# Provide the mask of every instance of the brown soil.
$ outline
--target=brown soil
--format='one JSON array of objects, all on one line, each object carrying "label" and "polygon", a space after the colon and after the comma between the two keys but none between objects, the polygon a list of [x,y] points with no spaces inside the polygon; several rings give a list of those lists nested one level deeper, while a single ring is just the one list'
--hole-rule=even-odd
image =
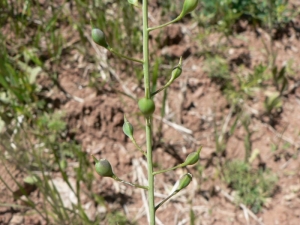
[{"label": "brown soil", "polygon": [[[300,59],[300,50],[299,33],[290,25],[286,32],[274,41],[274,48],[277,53],[276,65],[280,67],[290,60],[294,61],[292,79],[289,79],[289,88],[283,99],[282,112],[278,115],[274,127],[263,114],[264,91],[272,90],[262,90],[257,93],[256,100],[247,102],[247,109],[252,119],[250,126],[254,133],[252,137],[252,149],[258,149],[261,157],[253,163],[254,167],[262,163],[278,175],[278,185],[276,193],[267,203],[261,212],[252,218],[247,210],[235,205],[229,198],[235,193],[219,179],[217,164],[219,159],[216,153],[214,130],[216,124],[219,130],[225,127],[226,132],[230,127],[224,126],[227,117],[232,121],[229,105],[218,84],[208,77],[205,71],[204,57],[198,54],[208,49],[218,49],[218,45],[225,45],[227,50],[224,54],[232,66],[231,70],[237,70],[239,65],[244,65],[245,71],[250,71],[259,63],[267,64],[267,55],[262,40],[269,44],[268,34],[262,29],[255,30],[246,24],[244,31],[231,37],[229,42],[226,38],[220,38],[220,34],[212,34],[201,43],[193,39],[204,30],[193,24],[179,23],[168,28],[165,35],[154,32],[152,36],[161,35],[163,49],[157,55],[175,58],[184,55],[183,72],[180,78],[170,87],[166,106],[167,112],[162,127],[161,138],[162,142],[155,142],[154,157],[155,164],[162,168],[171,167],[183,161],[188,154],[197,149],[199,145],[203,146],[200,163],[204,169],[201,177],[197,166],[180,169],[156,177],[156,202],[161,201],[182,174],[189,170],[196,177],[186,190],[179,193],[175,198],[157,211],[158,225],[190,224],[189,215],[191,209],[195,212],[196,224],[218,225],[233,224],[258,224],[273,225],[277,224],[296,225],[300,224],[300,160],[299,156],[300,146],[300,69],[298,63]],[[54,89],[48,97],[57,103],[55,107],[66,112],[70,138],[77,140],[82,146],[82,150],[99,158],[105,158],[110,161],[116,174],[127,181],[146,183],[145,158],[135,148],[122,132],[123,119],[124,113],[135,128],[135,138],[145,148],[145,135],[142,131],[143,119],[139,113],[135,101],[119,92],[132,93],[136,96],[143,96],[143,89],[136,85],[132,77],[126,79],[120,68],[115,73],[122,82],[115,81],[113,86],[106,84],[96,89],[87,86],[88,72],[84,71],[89,64],[79,59],[74,62],[64,61],[58,69],[60,86],[65,90]],[[144,192],[113,181],[107,178],[98,177],[95,183],[95,192],[101,195],[107,200],[109,210],[119,209],[130,219],[136,219],[137,224],[147,224],[145,201],[146,196]],[[222,160],[244,159],[244,130],[240,124],[233,135],[225,137],[227,144]],[[38,217],[22,215],[25,210],[8,206],[0,208],[0,224],[40,224],[44,221]],[[154,134],[157,140],[158,128],[161,122],[159,114],[161,107],[162,93],[156,97],[157,107],[154,119]],[[0,183],[1,201],[10,204],[17,204],[6,187]],[[20,190],[8,175],[6,182],[16,194]],[[48,84],[47,79],[40,77],[39,82],[45,88]],[[271,143],[276,143],[280,146],[276,152],[271,151]],[[17,180],[23,177],[20,172],[11,172]],[[5,174],[5,165],[0,165],[0,173]],[[97,210],[91,206],[91,216],[95,216]],[[290,143],[288,148],[282,147],[285,142]]]}]

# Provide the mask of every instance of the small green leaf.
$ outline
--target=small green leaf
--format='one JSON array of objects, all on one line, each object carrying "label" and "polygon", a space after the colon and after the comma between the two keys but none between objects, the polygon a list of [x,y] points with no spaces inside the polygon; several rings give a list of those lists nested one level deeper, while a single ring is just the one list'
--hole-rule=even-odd
[{"label": "small green leaf", "polygon": [[37,183],[38,181],[37,177],[33,175],[31,176],[29,176],[25,177],[23,181],[26,183],[33,185]]}]

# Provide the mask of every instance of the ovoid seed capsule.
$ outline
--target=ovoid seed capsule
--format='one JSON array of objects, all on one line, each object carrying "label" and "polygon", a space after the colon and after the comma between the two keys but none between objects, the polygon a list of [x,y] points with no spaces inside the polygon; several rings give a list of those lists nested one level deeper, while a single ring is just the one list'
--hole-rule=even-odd
[{"label": "ovoid seed capsule", "polygon": [[123,130],[124,134],[128,136],[130,138],[134,137],[133,136],[133,127],[128,121],[125,116],[124,114],[124,119]]},{"label": "ovoid seed capsule", "polygon": [[114,173],[113,173],[111,165],[108,160],[104,159],[99,159],[101,160],[96,160],[95,167],[96,172],[101,176],[106,177],[113,177],[114,175]]},{"label": "ovoid seed capsule", "polygon": [[181,74],[182,73],[182,69],[181,66],[179,66],[175,67],[172,71],[171,76],[172,81],[173,81],[178,78]]},{"label": "ovoid seed capsule", "polygon": [[185,166],[190,165],[192,165],[198,162],[199,158],[200,150],[201,152],[202,147],[201,147],[195,152],[193,152],[188,155],[184,163],[183,163]]},{"label": "ovoid seed capsule", "polygon": [[155,104],[153,100],[151,99],[145,98],[141,98],[138,102],[138,106],[140,110],[145,117],[148,117],[152,115],[155,110]]},{"label": "ovoid seed capsule", "polygon": [[93,28],[91,34],[93,41],[97,44],[103,47],[108,48],[109,46],[106,41],[105,35],[104,34],[101,30],[97,28]]},{"label": "ovoid seed capsule", "polygon": [[197,6],[198,4],[198,0],[185,0],[184,2],[182,11],[180,15],[178,16],[182,18],[183,17],[194,10]]},{"label": "ovoid seed capsule", "polygon": [[176,190],[177,192],[185,188],[189,185],[192,180],[192,175],[189,173],[188,173],[184,175],[180,178],[178,186]]}]

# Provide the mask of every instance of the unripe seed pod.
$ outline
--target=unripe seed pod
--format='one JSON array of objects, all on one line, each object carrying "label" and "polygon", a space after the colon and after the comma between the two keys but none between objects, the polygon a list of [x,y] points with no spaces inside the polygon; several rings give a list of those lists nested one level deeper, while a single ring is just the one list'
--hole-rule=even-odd
[{"label": "unripe seed pod", "polygon": [[93,28],[91,34],[93,41],[97,44],[105,48],[109,48],[109,46],[106,41],[105,35],[104,34],[101,30],[97,28]]},{"label": "unripe seed pod", "polygon": [[173,81],[179,77],[181,75],[182,71],[182,58],[181,56],[179,63],[172,71],[171,76],[171,80]]},{"label": "unripe seed pod", "polygon": [[184,175],[180,178],[179,183],[177,187],[176,192],[178,192],[183,189],[187,187],[190,183],[192,180],[192,175],[189,173],[188,173]]},{"label": "unripe seed pod", "polygon": [[201,147],[195,152],[193,152],[188,155],[184,163],[183,162],[184,166],[191,165],[192,165],[198,162],[199,158],[200,150],[201,152],[202,147]]},{"label": "unripe seed pod", "polygon": [[108,160],[104,159],[97,160],[93,155],[94,160],[96,161],[95,165],[95,169],[97,173],[101,176],[106,177],[113,177],[115,176],[112,170],[112,169],[111,165]]},{"label": "unripe seed pod", "polygon": [[125,116],[124,114],[124,118],[123,131],[130,139],[133,138],[133,127],[128,121]]},{"label": "unripe seed pod", "polygon": [[155,110],[155,104],[153,100],[151,99],[145,98],[141,98],[138,102],[138,106],[140,110],[145,117],[148,117],[152,115]]},{"label": "unripe seed pod", "polygon": [[183,17],[194,10],[197,6],[198,4],[198,0],[185,0],[184,2],[182,11],[180,15],[178,16],[181,18]]}]

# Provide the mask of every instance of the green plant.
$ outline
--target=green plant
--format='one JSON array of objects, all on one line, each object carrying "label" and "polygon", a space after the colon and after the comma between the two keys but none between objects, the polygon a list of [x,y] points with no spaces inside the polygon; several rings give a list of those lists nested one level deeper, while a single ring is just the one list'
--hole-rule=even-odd
[{"label": "green plant", "polygon": [[269,92],[271,93],[266,93],[268,94],[265,99],[264,101],[264,105],[267,115],[271,116],[273,113],[277,113],[281,108],[283,103],[280,95],[278,92]]},{"label": "green plant", "polygon": [[256,170],[252,169],[249,164],[241,161],[235,160],[236,161],[227,162],[224,167],[224,180],[230,187],[236,191],[235,199],[237,203],[243,203],[251,208],[252,212],[258,213],[262,208],[267,198],[273,196],[276,186],[277,178],[274,174],[269,171],[265,171],[261,169]]},{"label": "green plant", "polygon": [[[174,82],[174,80],[180,76],[182,69],[182,61],[181,57],[178,64],[172,71],[171,77],[167,84],[154,92],[151,86],[149,68],[150,64],[149,59],[149,32],[157,29],[162,28],[179,20],[192,11],[197,7],[198,0],[186,0],[184,1],[181,13],[173,20],[164,24],[154,27],[148,27],[148,0],[143,0],[142,4],[143,26],[142,28],[143,32],[143,58],[142,60],[126,56],[118,52],[107,44],[104,33],[99,28],[92,28],[92,37],[95,42],[101,46],[106,48],[114,54],[120,57],[143,65],[144,80],[145,96],[138,101],[138,105],[141,112],[145,119],[146,145],[146,151],[143,150],[135,141],[133,137],[133,127],[124,116],[124,122],[123,131],[133,142],[139,151],[140,150],[147,157],[148,181],[148,185],[146,186],[123,181],[113,173],[109,163],[105,162],[105,166],[103,160],[99,160],[95,159],[96,167],[98,174],[108,176],[116,180],[130,185],[136,187],[142,188],[148,190],[148,200],[150,220],[150,225],[155,225],[155,213],[157,209],[171,197],[186,187],[187,187],[192,179],[192,175],[188,173],[183,176],[175,185],[171,194],[161,202],[155,206],[154,199],[154,176],[158,174],[196,163],[198,161],[201,148],[196,152],[189,155],[184,163],[178,165],[172,168],[154,172],[153,170],[152,149],[152,115],[155,110],[155,103],[153,99],[155,95],[164,90]],[[139,5],[137,1],[130,1],[128,2],[134,5]],[[155,83],[151,85],[157,85]]]},{"label": "green plant", "polygon": [[[290,12],[287,6],[287,1],[283,0],[266,0],[268,1],[256,0],[203,0],[202,5],[203,9],[199,15],[200,23],[204,24],[215,25],[218,29],[226,34],[232,34],[233,28],[237,21],[241,19],[246,20],[250,23],[256,26],[258,25],[269,26],[271,22],[273,27],[279,27],[283,25],[288,23],[291,19],[294,13]],[[272,20],[269,20],[271,16]]]},{"label": "green plant", "polygon": [[[75,140],[70,136],[64,113],[53,109],[52,99],[46,97],[49,93],[57,88],[69,98],[69,94],[60,85],[60,73],[59,69],[61,65],[71,63],[69,57],[73,50],[83,57],[84,61],[97,60],[94,54],[87,50],[84,46],[89,43],[85,33],[85,28],[91,17],[97,26],[105,24],[111,28],[106,31],[108,43],[113,46],[118,43],[118,48],[122,48],[127,55],[141,50],[141,33],[137,26],[139,21],[138,17],[132,18],[133,7],[124,7],[128,3],[123,0],[108,1],[76,0],[71,3],[71,12],[67,2],[59,5],[52,1],[41,4],[35,4],[30,1],[12,2],[5,0],[1,1],[0,32],[0,149],[0,164],[7,167],[7,175],[18,187],[22,192],[16,199],[23,198],[27,208],[35,210],[44,221],[50,224],[97,224],[101,221],[109,221],[109,216],[100,215],[93,219],[88,218],[79,196],[83,193],[92,200],[102,197],[92,193],[93,165],[89,163],[88,158]],[[42,202],[37,203],[26,191],[23,183],[16,179],[10,170],[14,165],[26,176],[24,180],[25,184],[31,183],[39,192],[39,198]],[[57,176],[62,177],[62,182],[79,201],[67,207],[64,203],[65,198],[56,186],[54,181]],[[45,88],[37,78],[43,78],[51,83]],[[113,17],[108,12],[115,9],[118,4]],[[106,13],[94,15],[95,10]],[[123,20],[115,20],[115,16],[123,17]],[[119,219],[115,221],[121,223],[123,219]],[[23,208],[22,204],[15,207]],[[6,177],[1,174],[0,179]],[[120,27],[124,28],[121,34]],[[133,47],[128,44],[133,42]],[[2,179],[5,186],[6,180]],[[5,204],[1,199],[0,204]],[[81,189],[84,182],[84,190]],[[120,59],[115,57],[115,61]]]}]

